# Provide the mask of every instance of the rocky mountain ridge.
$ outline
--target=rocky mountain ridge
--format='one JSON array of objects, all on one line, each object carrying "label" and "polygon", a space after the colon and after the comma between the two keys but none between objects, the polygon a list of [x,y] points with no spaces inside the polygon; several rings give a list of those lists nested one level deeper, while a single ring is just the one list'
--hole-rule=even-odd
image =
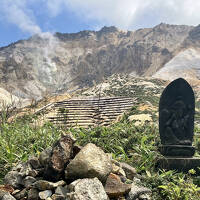
[{"label": "rocky mountain ridge", "polygon": [[[35,35],[26,40],[21,40],[6,47],[0,48],[0,87],[7,91],[13,96],[22,99],[39,99],[48,94],[54,94],[66,92],[72,92],[82,88],[89,87],[97,83],[102,82],[105,78],[117,73],[125,73],[137,76],[150,76],[154,75],[171,61],[176,56],[181,53],[190,49],[200,56],[199,50],[200,26],[195,27],[182,25],[170,25],[161,23],[153,28],[147,28],[134,31],[122,31],[114,27],[105,27],[98,31],[82,31],[78,33],[67,34],[57,33],[53,35],[49,34]],[[170,79],[167,77],[159,74],[155,77],[159,78]],[[192,67],[194,63],[188,63]],[[194,77],[198,81],[199,77]],[[196,65],[200,64],[198,60]],[[183,76],[179,73],[178,75]]]}]

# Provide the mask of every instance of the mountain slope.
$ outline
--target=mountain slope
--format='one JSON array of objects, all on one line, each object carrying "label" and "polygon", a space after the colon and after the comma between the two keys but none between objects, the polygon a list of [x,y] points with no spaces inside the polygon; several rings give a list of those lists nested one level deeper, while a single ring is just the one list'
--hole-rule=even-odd
[{"label": "mountain slope", "polygon": [[6,47],[0,48],[0,81],[1,87],[14,95],[23,99],[39,99],[47,94],[68,92],[72,92],[78,89],[92,86],[95,82],[99,83],[105,78],[117,73],[126,73],[145,76],[152,76],[175,56],[184,49],[200,46],[199,43],[194,42],[199,39],[198,34],[199,27],[170,25],[163,23],[153,28],[140,29],[135,31],[121,31],[114,27],[105,27],[98,31],[83,31],[78,33],[68,34],[57,33],[53,35],[48,34],[36,35],[27,40],[22,40],[10,45]]},{"label": "mountain slope", "polygon": [[189,48],[183,51],[182,51],[174,57],[167,63],[157,72],[154,75],[154,77],[163,79],[172,80],[173,80],[181,76],[186,79],[190,79],[198,81],[200,77],[200,51],[195,49]]}]

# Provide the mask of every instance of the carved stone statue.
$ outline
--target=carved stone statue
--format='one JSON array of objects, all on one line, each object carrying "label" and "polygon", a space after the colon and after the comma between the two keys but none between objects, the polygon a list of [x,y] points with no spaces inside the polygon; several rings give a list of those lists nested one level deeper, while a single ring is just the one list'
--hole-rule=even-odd
[{"label": "carved stone statue", "polygon": [[161,143],[160,151],[163,155],[168,156],[193,156],[195,150],[192,146],[193,135],[194,127],[194,122],[195,102],[194,93],[191,87],[188,82],[181,78],[179,78],[170,83],[165,89],[162,94],[160,99],[159,108],[159,128]]}]

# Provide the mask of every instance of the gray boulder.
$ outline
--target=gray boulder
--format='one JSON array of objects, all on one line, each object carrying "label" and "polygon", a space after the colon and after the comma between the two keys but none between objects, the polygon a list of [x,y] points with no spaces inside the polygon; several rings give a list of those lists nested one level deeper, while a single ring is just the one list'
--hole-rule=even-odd
[{"label": "gray boulder", "polygon": [[52,147],[49,147],[47,148],[40,153],[39,160],[40,164],[44,167],[47,166],[50,160],[51,153],[52,151]]},{"label": "gray boulder", "polygon": [[148,194],[149,199],[151,194],[152,193],[150,189],[145,187],[136,185],[133,183],[131,187],[131,190],[128,194],[127,200],[136,200],[138,198],[146,196],[146,195],[143,194]]},{"label": "gray boulder", "polygon": [[62,180],[55,183],[44,180],[40,180],[36,181],[33,185],[34,188],[38,188],[37,189],[42,191],[47,190],[51,190],[57,188],[57,187],[65,185],[66,183]]},{"label": "gray boulder", "polygon": [[69,192],[67,188],[62,186],[58,186],[55,191],[55,194],[61,195],[61,196],[65,197],[68,192]]},{"label": "gray boulder", "polygon": [[11,194],[7,193],[2,197],[2,200],[16,200]]},{"label": "gray boulder", "polygon": [[31,200],[38,200],[39,198],[39,191],[37,189],[33,188],[31,188],[28,192],[28,198],[26,199]]},{"label": "gray boulder", "polygon": [[13,192],[12,194],[16,199],[22,199],[26,197],[28,192],[26,188],[24,189],[20,191],[21,190],[16,190],[14,194]]},{"label": "gray boulder", "polygon": [[38,158],[34,156],[31,156],[28,161],[28,163],[33,167],[31,168],[36,169],[41,168],[41,166]]},{"label": "gray boulder", "polygon": [[4,179],[4,183],[10,185],[15,188],[20,188],[22,187],[24,183],[23,182],[23,178],[27,176],[29,176],[34,177],[38,175],[38,172],[34,169],[32,169],[32,166],[27,162],[23,163],[20,163],[14,167],[13,167],[11,171],[7,173]]},{"label": "gray boulder", "polygon": [[20,173],[23,177],[28,176],[32,176],[34,177],[38,175],[38,174],[36,170],[32,168],[31,164],[28,162],[24,162],[26,163],[20,163],[15,167],[11,170],[13,171],[17,171],[20,172]]},{"label": "gray boulder", "polygon": [[23,184],[22,174],[18,173],[20,172],[15,171],[11,171],[7,173],[4,179],[4,183],[10,185],[15,188],[20,188]]},{"label": "gray boulder", "polygon": [[68,165],[65,171],[65,178],[68,179],[74,180],[80,178],[92,178],[97,177],[100,181],[105,182],[108,176],[112,170],[112,164],[110,159],[104,152],[104,151],[95,145],[91,143],[89,143],[80,150],[80,151],[75,157]]},{"label": "gray boulder", "polygon": [[3,191],[5,190],[0,190],[0,199],[2,199],[4,195],[8,193],[9,192]]},{"label": "gray boulder", "polygon": [[24,187],[26,187],[26,188],[31,186],[35,181],[36,183],[36,179],[34,177],[30,176],[26,176],[23,181]]},{"label": "gray boulder", "polygon": [[131,166],[126,163],[122,162],[123,163],[120,163],[121,168],[125,171],[126,177],[131,180],[133,180],[136,175],[137,177],[137,173],[135,168]]},{"label": "gray boulder", "polygon": [[69,188],[71,192],[67,194],[67,198],[70,200],[109,200],[109,199],[104,189],[102,183],[96,178],[92,178],[94,179],[79,179],[73,182],[69,185]]}]

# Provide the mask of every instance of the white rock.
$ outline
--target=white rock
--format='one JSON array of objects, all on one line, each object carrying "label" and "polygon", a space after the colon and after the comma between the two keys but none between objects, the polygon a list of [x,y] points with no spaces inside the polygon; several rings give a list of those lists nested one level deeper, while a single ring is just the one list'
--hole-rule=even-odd
[{"label": "white rock", "polygon": [[138,198],[142,195],[144,198],[144,195],[148,194],[149,199],[151,194],[152,193],[150,189],[142,186],[139,186],[133,183],[131,189],[132,190],[128,193],[127,200],[134,200]]},{"label": "white rock", "polygon": [[71,192],[72,193],[68,193],[67,196],[70,200],[109,200],[109,199],[106,193],[102,184],[97,178],[92,178],[94,179],[79,179],[71,183],[69,187]]},{"label": "white rock", "polygon": [[52,191],[50,190],[44,190],[46,191],[39,192],[39,195],[40,199],[46,199],[52,195]]}]

